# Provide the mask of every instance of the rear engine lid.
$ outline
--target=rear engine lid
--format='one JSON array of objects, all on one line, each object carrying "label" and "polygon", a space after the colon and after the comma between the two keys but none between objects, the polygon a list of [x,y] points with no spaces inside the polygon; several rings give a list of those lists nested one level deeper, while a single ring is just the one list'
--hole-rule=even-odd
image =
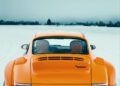
[{"label": "rear engine lid", "polygon": [[63,54],[55,55],[57,54],[53,55],[47,55],[43,54],[45,55],[37,55],[32,57],[31,62],[32,79],[32,83],[45,84],[65,84],[69,85],[69,84],[73,85],[82,84],[90,84],[91,82],[91,61],[89,56],[87,55],[68,54],[67,55],[65,54],[61,55]]}]

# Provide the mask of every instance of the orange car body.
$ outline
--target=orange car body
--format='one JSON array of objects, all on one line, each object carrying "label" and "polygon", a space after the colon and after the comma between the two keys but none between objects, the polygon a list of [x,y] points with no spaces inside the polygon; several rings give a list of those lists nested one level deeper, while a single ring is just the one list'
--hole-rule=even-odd
[{"label": "orange car body", "polygon": [[[113,66],[109,63],[103,59],[99,57],[94,57],[92,54],[91,50],[92,50],[84,35],[80,33],[81,34],[71,33],[61,33],[57,32],[59,33],[55,33],[37,34],[35,35],[29,45],[28,53],[8,63],[5,69],[5,86],[115,86],[115,70]],[[36,55],[32,54],[32,48],[33,40],[43,37],[54,37],[76,37],[85,40],[88,46],[87,45],[88,51],[90,53],[83,55],[85,54],[70,54],[72,53],[64,54],[38,54]]]}]

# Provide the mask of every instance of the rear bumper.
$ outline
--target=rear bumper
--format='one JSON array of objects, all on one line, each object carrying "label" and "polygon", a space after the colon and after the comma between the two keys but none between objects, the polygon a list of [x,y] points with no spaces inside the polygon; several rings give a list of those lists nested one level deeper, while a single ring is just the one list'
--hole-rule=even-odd
[{"label": "rear bumper", "polygon": [[69,84],[63,85],[65,84],[58,84],[60,85],[56,84],[14,84],[14,86],[92,86],[90,85],[84,85],[86,84],[80,85],[76,84],[72,85],[73,84]]},{"label": "rear bumper", "polygon": [[15,83],[14,86],[33,86],[30,84],[21,84]]},{"label": "rear bumper", "polygon": [[[90,85],[41,85],[42,86],[92,86]],[[31,86],[41,86],[39,85],[41,84],[34,84]]]},{"label": "rear bumper", "polygon": [[[64,85],[66,84],[16,84],[13,86],[108,86],[108,84],[91,84],[93,85],[89,84],[81,84],[83,85],[77,84],[73,84],[75,85],[69,84]],[[112,86],[116,86],[114,85],[109,85]]]}]

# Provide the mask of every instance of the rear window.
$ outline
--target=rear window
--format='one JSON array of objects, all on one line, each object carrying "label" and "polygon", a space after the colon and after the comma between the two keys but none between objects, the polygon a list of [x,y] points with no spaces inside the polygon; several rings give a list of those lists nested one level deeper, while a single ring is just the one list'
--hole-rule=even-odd
[{"label": "rear window", "polygon": [[87,44],[85,40],[80,39],[76,38],[56,38],[52,37],[54,38],[40,38],[33,41],[32,52],[34,54],[62,54],[66,53],[71,54],[88,54]]}]

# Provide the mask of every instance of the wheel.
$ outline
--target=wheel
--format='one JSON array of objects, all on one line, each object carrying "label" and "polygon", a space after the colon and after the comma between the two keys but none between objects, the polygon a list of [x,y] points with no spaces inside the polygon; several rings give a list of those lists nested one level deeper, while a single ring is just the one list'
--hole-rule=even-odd
[{"label": "wheel", "polygon": [[3,82],[3,86],[5,86],[5,82]]}]

